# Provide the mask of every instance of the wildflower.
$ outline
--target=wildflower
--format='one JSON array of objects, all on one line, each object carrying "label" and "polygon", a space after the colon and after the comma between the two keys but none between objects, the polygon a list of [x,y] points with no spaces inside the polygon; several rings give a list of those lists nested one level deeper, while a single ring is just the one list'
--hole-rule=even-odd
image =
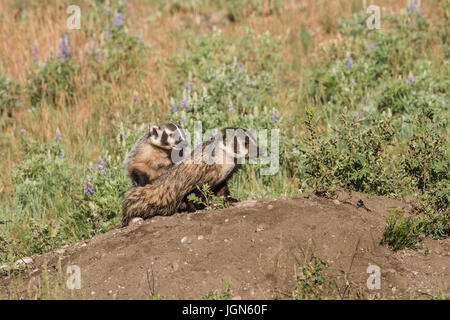
[{"label": "wildflower", "polygon": [[38,45],[36,42],[35,45],[33,47],[33,61],[36,62],[40,59],[37,58],[37,51]]},{"label": "wildflower", "polygon": [[233,110],[233,104],[230,100],[228,107],[229,110]]},{"label": "wildflower", "polygon": [[170,107],[170,110],[173,112],[177,113],[178,111],[178,107],[176,103],[172,103]]},{"label": "wildflower", "polygon": [[367,48],[372,50],[375,49],[375,45],[374,44],[370,44]]},{"label": "wildflower", "polygon": [[409,5],[408,10],[412,12],[413,11],[415,11],[415,1],[413,0],[410,1],[410,7]]},{"label": "wildflower", "polygon": [[101,156],[100,156],[96,165],[96,168],[100,170],[104,173],[106,172],[106,169],[104,161]]},{"label": "wildflower", "polygon": [[186,123],[186,119],[187,118],[183,117],[181,118],[179,123],[181,124],[179,125],[184,125],[182,124]]},{"label": "wildflower", "polygon": [[64,161],[66,161],[67,160],[64,152],[62,151],[60,155],[59,154],[59,159],[60,159]]},{"label": "wildflower", "polygon": [[272,120],[275,121],[279,121],[280,114],[278,110],[276,109],[275,108],[271,117]]},{"label": "wildflower", "polygon": [[118,27],[119,27],[123,25],[123,15],[120,13],[118,13],[114,18],[113,22],[113,26]]},{"label": "wildflower", "polygon": [[355,83],[355,79],[353,78],[351,78],[350,81],[353,86]]},{"label": "wildflower", "polygon": [[406,81],[409,85],[410,84],[414,82],[415,81],[415,77],[411,74],[407,77]]},{"label": "wildflower", "polygon": [[189,103],[186,99],[183,99],[181,102],[181,108],[187,110],[190,108]]},{"label": "wildflower", "polygon": [[346,60],[346,65],[347,69],[352,69],[353,63],[353,61],[351,57],[349,55]]},{"label": "wildflower", "polygon": [[138,92],[135,92],[133,98],[133,102],[136,103],[140,102],[140,99],[137,93]]},{"label": "wildflower", "polygon": [[53,136],[54,140],[61,141],[62,141],[62,137],[60,132],[59,129],[57,129],[54,138]]},{"label": "wildflower", "polygon": [[193,89],[193,83],[191,79],[189,79],[186,85],[186,89],[189,91],[192,91]]},{"label": "wildflower", "polygon": [[86,179],[83,190],[85,195],[88,196],[90,196],[94,194],[95,193],[95,189],[90,181],[89,175]]},{"label": "wildflower", "polygon": [[418,12],[419,17],[423,17],[423,14],[422,7],[419,7],[419,14]]},{"label": "wildflower", "polygon": [[126,135],[123,131],[119,130],[119,134],[124,137],[126,137]]},{"label": "wildflower", "polygon": [[20,131],[21,134],[23,134],[27,131],[26,130],[22,128]]},{"label": "wildflower", "polygon": [[71,49],[69,36],[66,32],[66,34],[64,34],[61,40],[59,47],[60,55],[59,53],[59,58],[64,60],[69,61],[71,57],[70,54]]},{"label": "wildflower", "polygon": [[239,70],[242,71],[244,69],[243,66],[239,66]]},{"label": "wildflower", "polygon": [[100,51],[97,51],[96,56],[96,60],[98,63],[102,63],[103,62],[103,58]]}]

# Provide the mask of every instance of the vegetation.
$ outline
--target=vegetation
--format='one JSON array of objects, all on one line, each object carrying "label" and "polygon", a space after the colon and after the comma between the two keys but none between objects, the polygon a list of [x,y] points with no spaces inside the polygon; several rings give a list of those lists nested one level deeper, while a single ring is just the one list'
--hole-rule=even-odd
[{"label": "vegetation", "polygon": [[[0,34],[5,35],[0,52],[0,117],[2,158],[0,174],[0,240],[0,262],[11,262],[19,257],[37,254],[105,232],[120,223],[122,197],[128,186],[122,163],[125,154],[149,125],[166,121],[178,122],[191,131],[200,120],[205,139],[224,126],[237,126],[252,129],[280,129],[279,170],[275,175],[260,175],[262,164],[246,166],[230,183],[233,198],[295,195],[302,191],[333,197],[337,189],[346,189],[397,198],[414,196],[416,211],[406,220],[396,214],[388,219],[385,240],[394,250],[414,246],[420,233],[437,239],[450,236],[449,196],[450,152],[448,134],[449,107],[448,20],[449,6],[446,1],[431,0],[424,9],[412,8],[382,15],[382,30],[368,30],[365,22],[368,15],[353,1],[339,1],[325,9],[310,1],[311,11],[292,2],[251,0],[234,3],[223,1],[146,1],[131,4],[121,1],[79,1],[83,16],[80,30],[66,30],[65,1],[57,5],[33,0],[23,1],[5,0],[0,5]],[[263,18],[268,24],[254,23]]]}]

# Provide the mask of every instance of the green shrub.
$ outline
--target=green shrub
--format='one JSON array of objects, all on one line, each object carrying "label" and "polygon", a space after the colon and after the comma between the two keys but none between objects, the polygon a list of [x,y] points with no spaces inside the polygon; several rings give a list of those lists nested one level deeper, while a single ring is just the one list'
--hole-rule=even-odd
[{"label": "green shrub", "polygon": [[308,133],[304,146],[297,146],[298,152],[293,154],[291,160],[292,167],[299,171],[306,184],[318,194],[331,195],[335,189],[344,188],[357,191],[387,195],[395,194],[395,188],[390,179],[391,173],[386,169],[387,159],[386,151],[393,138],[393,129],[389,119],[378,119],[372,116],[364,119],[353,118],[346,114],[342,115],[340,124],[327,135],[320,135],[313,123],[313,113],[309,112],[304,123]]},{"label": "green shrub", "polygon": [[14,80],[6,78],[0,72],[0,116],[6,113],[10,118],[14,110],[18,108],[21,104],[20,97],[21,93],[21,89],[19,85]]},{"label": "green shrub", "polygon": [[423,230],[424,224],[423,220],[419,217],[418,218],[410,217],[403,219],[404,212],[400,210],[389,210],[390,214],[388,218],[387,217],[386,228],[383,237],[382,244],[386,244],[394,251],[396,251],[405,248],[416,249],[419,237]]},{"label": "green shrub", "polygon": [[73,104],[75,98],[76,86],[75,75],[77,66],[71,54],[70,39],[68,34],[64,34],[61,39],[58,55],[57,57],[53,52],[51,57],[43,63],[38,62],[34,64],[27,76],[27,89],[31,104],[37,107],[42,100],[50,102],[54,106],[60,103],[69,104]]},{"label": "green shrub", "polygon": [[326,280],[325,272],[328,268],[326,264],[315,255],[311,254],[310,258],[305,265],[300,265],[298,266],[300,274],[295,277],[296,283],[296,287],[293,293],[293,298],[296,300],[314,300],[328,298],[332,298],[335,294],[335,285],[332,281]]}]

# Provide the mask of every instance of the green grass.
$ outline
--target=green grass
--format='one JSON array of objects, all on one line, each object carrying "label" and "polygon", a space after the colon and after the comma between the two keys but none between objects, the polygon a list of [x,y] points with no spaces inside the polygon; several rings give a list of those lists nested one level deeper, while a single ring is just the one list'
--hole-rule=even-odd
[{"label": "green grass", "polygon": [[[276,34],[244,27],[245,19],[267,17],[278,20],[287,10],[280,1],[269,1],[262,8],[259,1],[245,1],[240,5],[197,1],[160,3],[162,18],[172,30],[166,37],[177,47],[166,56],[138,36],[128,20],[133,8],[124,3],[113,1],[107,9],[101,2],[94,2],[81,34],[69,34],[73,49],[69,60],[60,59],[55,46],[53,54],[39,52],[41,60],[22,66],[23,76],[17,79],[5,76],[0,67],[0,125],[2,129],[2,149],[6,150],[0,197],[0,237],[0,262],[12,262],[20,256],[39,254],[107,231],[120,223],[122,197],[128,186],[122,162],[127,151],[150,124],[174,121],[192,131],[195,121],[201,121],[205,137],[209,137],[212,129],[235,126],[251,129],[280,129],[280,169],[273,177],[260,174],[261,165],[245,165],[229,185],[233,197],[239,199],[297,195],[300,191],[329,196],[341,188],[397,198],[412,195],[416,200],[414,217],[407,221],[388,219],[385,237],[386,243],[395,250],[414,247],[419,234],[445,239],[450,233],[449,198],[450,152],[448,134],[449,104],[448,24],[448,4],[438,2],[443,14],[430,17],[409,11],[382,15],[383,31],[370,31],[364,26],[365,15],[355,6],[355,16],[336,22],[325,14],[320,23],[328,35],[340,35],[344,40],[317,45],[312,28],[306,23],[288,34]],[[172,17],[178,22],[196,12],[209,13],[222,9],[228,21],[223,28],[184,28],[174,31]],[[86,50],[75,50],[77,35],[90,43]],[[113,26],[114,16],[119,13],[124,15],[124,25]],[[58,34],[54,41],[57,47],[62,35]],[[89,186],[95,191],[91,194],[85,193]],[[29,9],[38,13],[39,5]],[[11,11],[4,11],[3,16],[12,15]],[[8,10],[17,10],[12,3]]]}]

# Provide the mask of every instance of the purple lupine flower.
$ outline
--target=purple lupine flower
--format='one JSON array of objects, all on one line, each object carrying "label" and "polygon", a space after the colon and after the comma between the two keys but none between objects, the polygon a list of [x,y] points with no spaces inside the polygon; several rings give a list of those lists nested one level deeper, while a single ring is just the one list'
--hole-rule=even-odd
[{"label": "purple lupine flower", "polygon": [[409,5],[408,10],[412,12],[413,11],[415,11],[415,1],[413,0],[410,1],[410,7]]},{"label": "purple lupine flower", "polygon": [[186,123],[186,118],[184,117],[182,117],[179,122],[181,126],[182,125],[185,123]]},{"label": "purple lupine flower", "polygon": [[418,12],[419,17],[423,17],[423,11],[421,5],[419,8],[419,14]]},{"label": "purple lupine flower", "polygon": [[137,93],[135,93],[133,97],[133,102],[135,103],[139,103],[140,101],[140,99]]},{"label": "purple lupine flower", "polygon": [[350,81],[352,85],[355,85],[355,79],[353,78],[351,78]]},{"label": "purple lupine flower", "polygon": [[346,60],[346,65],[347,69],[352,69],[353,63],[353,61],[351,57],[349,55]]},{"label": "purple lupine flower", "polygon": [[375,45],[374,44],[370,44],[367,48],[372,50],[375,49]]},{"label": "purple lupine flower", "polygon": [[70,39],[68,34],[66,32],[61,39],[59,47],[59,53],[60,51],[59,58],[61,59],[65,59],[63,60],[69,61],[71,57],[70,54],[71,48],[70,43]]},{"label": "purple lupine flower", "polygon": [[173,112],[177,113],[178,111],[178,107],[176,103],[174,103],[170,106],[170,110]]},{"label": "purple lupine flower", "polygon": [[100,156],[96,165],[96,168],[104,173],[106,172],[106,169],[104,161],[101,156]]},{"label": "purple lupine flower", "polygon": [[60,159],[64,161],[66,161],[67,160],[64,152],[62,151],[60,155],[59,154],[59,159]]},{"label": "purple lupine flower", "polygon": [[58,130],[57,129],[54,138],[53,136],[54,140],[58,141],[62,141],[62,137],[60,131]]},{"label": "purple lupine flower", "polygon": [[120,13],[118,13],[114,18],[113,22],[113,26],[118,27],[119,27],[123,25],[123,15]]},{"label": "purple lupine flower", "polygon": [[280,114],[278,110],[276,109],[275,108],[271,117],[272,120],[275,121],[279,121]]},{"label": "purple lupine flower", "polygon": [[83,190],[85,195],[88,196],[90,196],[94,194],[95,193],[95,189],[90,181],[89,175],[86,179]]},{"label": "purple lupine flower", "polygon": [[415,77],[413,75],[409,75],[406,80],[407,83],[410,84],[414,82],[415,81]]},{"label": "purple lupine flower", "polygon": [[124,137],[126,137],[126,135],[123,131],[119,130],[119,134]]},{"label": "purple lupine flower", "polygon": [[244,69],[243,66],[239,66],[239,70],[242,71]]},{"label": "purple lupine flower", "polygon": [[184,98],[181,102],[181,108],[185,110],[188,110],[190,107],[189,102],[185,99]]},{"label": "purple lupine flower", "polygon": [[33,47],[33,61],[36,62],[40,59],[37,58],[37,51],[38,45],[36,42],[35,45]]},{"label": "purple lupine flower", "polygon": [[193,89],[193,83],[191,79],[189,79],[186,85],[186,89],[189,91],[192,91]]},{"label": "purple lupine flower", "polygon": [[96,56],[96,60],[98,63],[102,63],[103,62],[103,58],[101,52],[99,51],[97,51]]}]

